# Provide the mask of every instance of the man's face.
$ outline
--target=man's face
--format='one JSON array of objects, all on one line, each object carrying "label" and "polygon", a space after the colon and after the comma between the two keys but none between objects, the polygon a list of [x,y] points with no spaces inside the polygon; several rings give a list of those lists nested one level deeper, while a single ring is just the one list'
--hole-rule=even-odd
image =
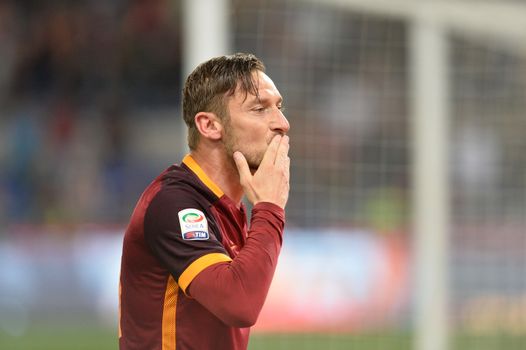
[{"label": "man's face", "polygon": [[258,71],[253,73],[255,83],[258,88],[259,97],[248,93],[245,100],[245,93],[237,89],[234,95],[228,99],[228,104],[229,118],[227,117],[225,123],[225,131],[223,140],[228,156],[231,157],[235,151],[240,151],[245,157],[251,170],[255,171],[259,166],[266,150],[273,137],[278,134],[285,134],[289,131],[290,126],[282,111],[282,97],[272,81],[265,73]]}]

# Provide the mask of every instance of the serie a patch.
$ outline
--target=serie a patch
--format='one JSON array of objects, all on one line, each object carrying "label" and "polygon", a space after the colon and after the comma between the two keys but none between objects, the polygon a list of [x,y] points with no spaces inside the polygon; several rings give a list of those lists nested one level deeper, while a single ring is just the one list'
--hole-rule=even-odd
[{"label": "serie a patch", "polygon": [[185,240],[205,240],[209,239],[208,225],[207,220],[204,214],[199,210],[191,208],[180,210],[178,213],[182,237]]}]

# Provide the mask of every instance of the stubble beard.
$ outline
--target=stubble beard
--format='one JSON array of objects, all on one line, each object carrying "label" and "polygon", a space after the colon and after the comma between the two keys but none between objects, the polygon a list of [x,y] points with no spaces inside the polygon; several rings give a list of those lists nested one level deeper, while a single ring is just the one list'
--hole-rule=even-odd
[{"label": "stubble beard", "polygon": [[227,129],[223,143],[227,154],[233,163],[233,155],[235,151],[240,151],[244,155],[248,165],[251,171],[255,173],[259,167],[263,158],[264,153],[258,154],[258,152],[252,149],[243,149],[240,144],[238,137],[233,132],[232,134],[231,129]]},{"label": "stubble beard", "polygon": [[233,155],[235,151],[240,151],[244,155],[248,165],[252,173],[258,170],[263,158],[266,148],[263,152],[258,152],[253,149],[243,149],[241,143],[237,134],[233,132],[233,130],[228,119],[225,122],[225,135],[223,139],[223,143],[227,155],[235,167],[235,163],[233,159]]}]

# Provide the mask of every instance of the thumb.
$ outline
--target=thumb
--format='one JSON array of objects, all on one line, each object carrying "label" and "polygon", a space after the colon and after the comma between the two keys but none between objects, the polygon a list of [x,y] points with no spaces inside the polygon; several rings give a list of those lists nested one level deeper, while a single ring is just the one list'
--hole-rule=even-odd
[{"label": "thumb", "polygon": [[242,184],[249,180],[252,175],[251,173],[247,162],[246,159],[242,153],[238,151],[234,152],[233,156],[238,172],[240,176],[240,183]]}]

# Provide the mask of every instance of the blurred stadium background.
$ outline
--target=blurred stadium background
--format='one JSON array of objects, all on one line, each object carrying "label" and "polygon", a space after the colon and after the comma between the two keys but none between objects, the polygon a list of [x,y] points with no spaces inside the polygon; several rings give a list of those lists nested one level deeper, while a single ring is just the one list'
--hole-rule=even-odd
[{"label": "blurred stadium background", "polygon": [[180,114],[180,90],[185,74],[208,55],[251,51],[264,60],[268,72],[284,96],[291,129],[292,184],[286,238],[276,277],[249,349],[489,349],[526,349],[526,6],[519,1],[305,0],[201,0],[25,1],[2,0],[0,10],[0,349],[116,349],[117,288],[123,230],[138,196],[155,175],[185,155],[185,133]]}]

